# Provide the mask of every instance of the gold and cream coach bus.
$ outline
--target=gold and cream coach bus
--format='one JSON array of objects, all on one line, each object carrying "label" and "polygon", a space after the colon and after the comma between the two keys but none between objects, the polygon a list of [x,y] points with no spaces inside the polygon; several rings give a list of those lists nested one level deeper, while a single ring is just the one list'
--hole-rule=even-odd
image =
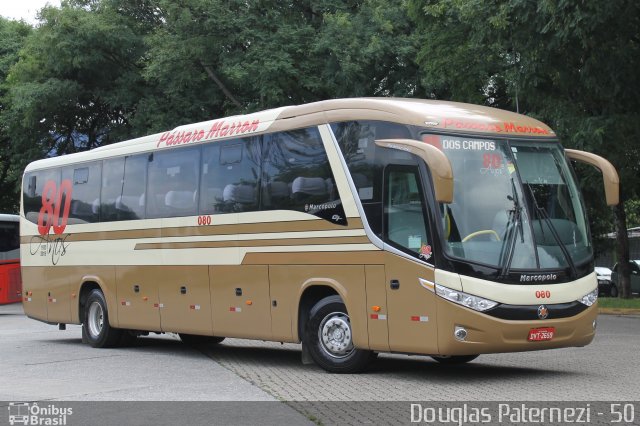
[{"label": "gold and cream coach bus", "polygon": [[119,345],[147,332],[177,332],[184,341],[217,343],[228,337],[302,343],[302,358],[334,373],[362,370],[375,352],[426,354],[446,363],[467,362],[484,353],[523,351],[587,345],[594,338],[597,312],[597,282],[584,204],[569,159],[592,164],[602,171],[608,205],[618,203],[618,175],[609,162],[592,154],[563,148],[551,128],[529,117],[475,105],[410,99],[351,99],[316,102],[182,126],[170,131],[30,164],[24,172],[21,214],[21,253],[25,312],[29,317],[53,324],[82,324],[83,340],[96,348]]}]

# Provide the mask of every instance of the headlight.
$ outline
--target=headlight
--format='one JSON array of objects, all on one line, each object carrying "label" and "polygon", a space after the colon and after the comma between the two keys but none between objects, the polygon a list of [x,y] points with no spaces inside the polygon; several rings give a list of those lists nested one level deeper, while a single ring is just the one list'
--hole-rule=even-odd
[{"label": "headlight", "polygon": [[596,287],[596,289],[592,291],[578,300],[580,302],[587,306],[591,306],[597,301],[598,297],[598,290]]},{"label": "headlight", "polygon": [[480,312],[488,310],[499,304],[494,301],[451,289],[438,284],[436,284],[436,294],[445,299]]}]

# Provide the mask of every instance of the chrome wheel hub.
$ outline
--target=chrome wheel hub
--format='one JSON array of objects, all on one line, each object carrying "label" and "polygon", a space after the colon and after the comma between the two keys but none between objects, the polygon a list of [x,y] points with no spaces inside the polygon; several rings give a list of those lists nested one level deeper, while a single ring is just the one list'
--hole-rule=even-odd
[{"label": "chrome wheel hub", "polygon": [[101,305],[97,302],[93,302],[89,307],[88,320],[88,331],[92,337],[98,337],[103,329],[104,313]]},{"label": "chrome wheel hub", "polygon": [[338,312],[327,315],[322,321],[319,328],[319,338],[322,347],[325,352],[332,357],[341,358],[348,356],[353,350],[352,334],[348,315]]}]

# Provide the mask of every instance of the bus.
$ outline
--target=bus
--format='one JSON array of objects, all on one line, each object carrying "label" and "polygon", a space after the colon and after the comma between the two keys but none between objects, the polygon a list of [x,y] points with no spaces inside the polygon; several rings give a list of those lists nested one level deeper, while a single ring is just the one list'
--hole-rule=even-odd
[{"label": "bus", "polygon": [[5,304],[18,303],[22,301],[20,266],[20,233],[19,229],[20,219],[19,215],[5,214],[0,214],[0,305]]},{"label": "bus", "polygon": [[595,337],[598,285],[586,212],[570,159],[600,168],[608,205],[618,204],[618,175],[609,162],[595,154],[563,148],[554,132],[546,125],[527,116],[476,105],[402,98],[354,98],[329,100],[184,125],[168,131],[73,154],[33,162],[24,170],[21,207],[21,245],[25,315],[55,325],[82,324],[83,341],[94,347],[125,345],[137,336],[151,333],[176,333],[186,342],[215,344],[227,337],[301,343],[302,361],[336,373],[360,372],[379,351],[428,355],[443,363],[465,363],[481,354],[585,346]]}]

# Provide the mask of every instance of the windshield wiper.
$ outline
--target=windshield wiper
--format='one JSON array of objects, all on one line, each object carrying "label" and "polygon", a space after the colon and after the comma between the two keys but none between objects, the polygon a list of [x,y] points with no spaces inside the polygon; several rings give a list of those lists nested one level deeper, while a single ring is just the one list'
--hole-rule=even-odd
[{"label": "windshield wiper", "polygon": [[[543,219],[545,223],[548,227],[553,237],[557,243],[570,268],[572,272],[573,278],[577,277],[577,271],[574,263],[566,247],[562,241],[559,235],[555,226],[548,215],[545,208],[539,206],[532,188],[529,183],[523,183],[528,189],[531,195],[533,202],[535,210],[538,216]],[[542,233],[544,234],[544,230],[542,224],[540,224],[540,228]]]},{"label": "windshield wiper", "polygon": [[521,216],[522,207],[521,207],[515,185],[514,179],[512,176],[511,180],[512,194],[506,198],[513,202],[513,210],[509,210],[509,219],[507,223],[507,228],[509,233],[506,239],[508,248],[506,252],[506,256],[503,256],[502,268],[499,275],[499,279],[505,278],[509,273],[516,245],[517,233],[520,233],[522,243],[524,243],[524,234]]}]

